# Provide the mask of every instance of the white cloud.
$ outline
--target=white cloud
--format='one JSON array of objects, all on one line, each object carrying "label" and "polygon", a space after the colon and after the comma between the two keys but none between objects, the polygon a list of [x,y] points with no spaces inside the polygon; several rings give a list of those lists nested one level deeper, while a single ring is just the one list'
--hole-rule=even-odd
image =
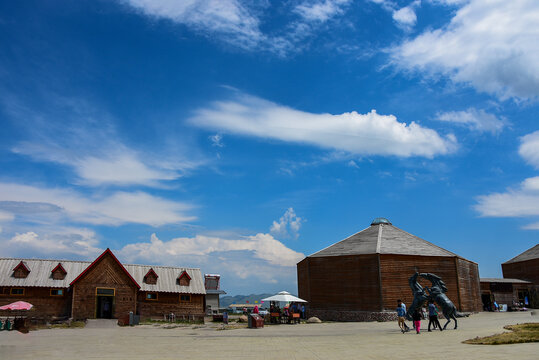
[{"label": "white cloud", "polygon": [[304,219],[296,215],[293,208],[288,208],[283,216],[278,221],[274,221],[270,229],[271,234],[283,238],[292,238],[297,239],[299,236],[299,230]]},{"label": "white cloud", "polygon": [[14,220],[15,216],[11,213],[3,211],[0,210],[0,222],[9,222]]},{"label": "white cloud", "polygon": [[157,226],[194,220],[194,217],[184,214],[193,207],[187,204],[172,201],[154,196],[140,191],[131,193],[118,191],[110,194],[102,194],[87,197],[80,193],[69,189],[39,187],[7,183],[0,183],[0,201],[43,203],[58,209],[62,214],[74,221],[85,223],[101,225],[119,225],[127,223],[136,223]]},{"label": "white cloud", "polygon": [[539,222],[535,222],[537,223],[534,223],[527,225],[523,227],[522,228],[522,229],[529,230],[539,230]]},{"label": "white cloud", "polygon": [[31,157],[35,161],[51,162],[67,166],[73,169],[77,177],[74,183],[93,186],[106,185],[138,185],[159,186],[160,182],[174,180],[180,178],[184,172],[200,165],[202,161],[195,160],[198,156],[191,150],[192,158],[188,158],[180,152],[169,149],[160,150],[155,148],[135,150],[125,144],[113,125],[116,121],[107,113],[83,100],[48,94],[43,102],[47,105],[28,104],[12,96],[7,102],[4,98],[3,104],[10,116],[24,131],[26,139],[18,142],[11,150],[15,153]]},{"label": "white cloud", "polygon": [[397,24],[405,29],[409,30],[415,25],[417,21],[417,17],[415,11],[415,9],[421,5],[421,1],[417,0],[405,7],[393,11],[392,16],[393,20],[397,22]]},{"label": "white cloud", "polygon": [[156,235],[152,234],[150,242],[136,243],[126,245],[121,251],[124,256],[130,259],[136,259],[141,258],[150,260],[151,259],[155,260],[161,256],[168,257],[180,257],[185,258],[190,256],[199,257],[207,257],[213,254],[220,254],[233,251],[248,251],[250,254],[258,259],[264,260],[273,265],[282,266],[295,266],[297,262],[303,259],[304,255],[288,248],[269,234],[258,233],[258,234],[251,236],[240,237],[236,239],[228,239],[212,236],[197,235],[192,238],[175,238],[167,242],[158,239]]},{"label": "white cloud", "polygon": [[352,0],[321,0],[317,1],[305,1],[295,7],[293,11],[300,15],[304,19],[310,21],[315,21],[324,22],[335,16],[343,13],[343,7],[349,4]]},{"label": "white cloud", "polygon": [[[282,286],[295,287],[296,265],[305,255],[289,248],[269,234],[259,233],[251,236],[226,237],[197,235],[189,238],[175,238],[168,241],[162,241],[153,233],[149,242],[141,242],[126,245],[116,253],[123,261],[134,263],[147,263],[179,266],[177,265],[202,267],[204,272],[216,272],[221,274],[223,281],[222,288],[227,288],[227,282],[238,291],[269,291],[268,286]],[[237,279],[243,280],[239,284]]]},{"label": "white cloud", "polygon": [[224,145],[222,141],[222,135],[218,134],[216,134],[209,137],[210,141],[211,139],[212,145],[212,146],[217,147],[224,147]]},{"label": "white cloud", "polygon": [[[300,51],[309,45],[305,40],[314,34],[316,30],[333,18],[343,14],[346,7],[352,0],[305,0],[298,4],[286,2],[253,2],[238,0],[191,0],[183,1],[161,0],[118,0],[147,16],[159,19],[164,19],[183,25],[200,34],[249,51],[258,50],[266,50],[285,57],[288,53]],[[269,6],[279,7],[279,11],[294,15],[283,24],[277,31],[269,32],[262,31],[261,26],[264,22],[263,15]]]},{"label": "white cloud", "polygon": [[[482,216],[491,217],[539,217],[539,176],[527,178],[517,187],[508,189],[506,192],[489,194],[477,197],[477,203],[474,207]],[[521,138],[521,145],[519,149],[520,155],[530,164],[539,168],[539,130]],[[539,221],[525,226],[524,229],[539,229]]]},{"label": "white cloud", "polygon": [[539,130],[529,134],[525,135],[520,139],[521,143],[519,149],[519,153],[524,160],[529,164],[535,167],[535,168],[539,168]]},{"label": "white cloud", "polygon": [[122,2],[127,4],[138,10],[144,14],[152,17],[168,19],[177,23],[183,24],[197,31],[205,34],[209,36],[216,34],[222,37],[222,39],[234,44],[248,49],[257,46],[259,42],[263,40],[264,36],[259,29],[259,20],[240,0],[185,0],[181,1],[165,0],[122,0]]},{"label": "white cloud", "polygon": [[88,229],[70,228],[61,228],[45,234],[41,236],[32,231],[14,235],[7,243],[3,244],[4,250],[8,252],[15,252],[22,248],[26,254],[30,253],[37,254],[44,256],[57,256],[74,255],[81,256],[85,258],[92,258],[98,255],[103,250],[95,246],[98,242],[93,231]]},{"label": "white cloud", "polygon": [[[477,197],[477,204],[473,207],[479,212],[481,216],[490,217],[535,217],[539,216],[539,177],[532,177],[524,180],[517,189],[509,189],[505,192],[501,193],[494,193]],[[539,223],[533,223],[523,228],[532,230],[539,229]]]},{"label": "white cloud", "polygon": [[520,99],[533,99],[539,97],[539,40],[539,3],[535,0],[515,0],[511,1],[501,0],[472,0],[459,9],[448,25],[439,29],[427,31],[413,39],[408,40],[391,50],[392,63],[401,68],[421,71],[431,75],[441,74],[449,77],[455,82],[471,85],[480,91],[497,95],[501,99],[513,98]]},{"label": "white cloud", "polygon": [[494,134],[502,131],[506,124],[505,119],[500,118],[483,110],[478,110],[474,108],[470,108],[464,111],[455,111],[438,113],[436,117],[437,120],[442,121],[449,122],[465,126],[472,130],[480,132],[489,132]]},{"label": "white cloud", "polygon": [[340,150],[355,154],[378,155],[391,155],[403,157],[418,156],[431,157],[456,151],[456,139],[452,136],[443,138],[435,131],[421,126],[414,122],[407,124],[400,122],[392,115],[380,115],[374,110],[366,114],[351,112],[338,115],[327,114],[316,114],[300,111],[252,96],[240,94],[236,100],[215,102],[208,107],[197,110],[189,120],[193,125],[236,134],[314,145],[319,147]]}]

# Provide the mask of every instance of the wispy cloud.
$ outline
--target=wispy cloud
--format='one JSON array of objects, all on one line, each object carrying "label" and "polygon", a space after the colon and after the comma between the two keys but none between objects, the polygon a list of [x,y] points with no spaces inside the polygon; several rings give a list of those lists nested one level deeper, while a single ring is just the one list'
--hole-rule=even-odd
[{"label": "wispy cloud", "polygon": [[537,39],[539,35],[539,2],[532,0],[517,0],[513,1],[497,0],[488,1],[480,0],[471,0],[460,8],[447,26],[438,29],[426,31],[414,39],[408,40],[390,50],[392,62],[397,68],[420,71],[428,75],[442,74],[457,83],[468,84],[480,91],[497,95],[501,99],[536,99],[539,95],[539,43]]},{"label": "wispy cloud", "polygon": [[408,124],[400,122],[392,115],[380,115],[374,110],[366,114],[350,112],[337,115],[327,114],[315,114],[297,110],[246,94],[239,94],[234,100],[213,102],[210,106],[197,110],[189,120],[193,125],[224,132],[261,138],[276,139],[289,142],[309,144],[323,148],[335,149],[355,154],[393,156],[405,157],[416,156],[432,157],[436,155],[452,153],[456,148],[456,140],[453,136],[443,137],[433,130],[421,126],[414,122]]},{"label": "wispy cloud", "polygon": [[481,109],[470,108],[464,111],[459,111],[441,112],[436,115],[436,120],[452,123],[469,128],[471,130],[479,132],[489,132],[493,134],[500,133],[507,124],[507,122],[504,118],[500,118]]},{"label": "wispy cloud", "polygon": [[122,138],[115,129],[116,120],[105,111],[83,100],[52,95],[48,95],[44,106],[38,102],[30,103],[14,98],[2,103],[12,119],[24,130],[25,136],[11,149],[15,153],[29,157],[36,161],[56,163],[71,168],[76,176],[71,182],[90,186],[111,185],[138,185],[159,186],[160,182],[178,179],[187,171],[200,165],[202,160],[191,160],[179,153],[167,153],[166,149],[153,148],[146,151],[137,150],[125,144]]},{"label": "wispy cloud", "polygon": [[259,29],[260,22],[256,12],[238,0],[196,0],[180,1],[158,0],[119,0],[121,2],[129,5],[143,14],[151,17],[167,19],[177,23],[186,25],[194,30],[207,36],[218,35],[223,40],[247,49],[257,47],[259,43],[265,39],[265,35]]},{"label": "wispy cloud", "polygon": [[[72,221],[89,224],[117,226],[128,223],[135,223],[156,226],[181,223],[194,220],[195,217],[187,214],[193,207],[187,203],[177,202],[151,195],[142,191],[130,192],[117,191],[109,194],[103,193],[88,196],[74,190],[63,188],[54,188],[33,186],[8,183],[0,183],[0,205],[9,201],[11,207],[19,205],[19,213],[34,217],[44,212],[48,212],[52,209],[56,209],[56,216],[63,216]],[[20,209],[29,210],[25,213]],[[41,213],[38,209],[44,209]]]},{"label": "wispy cloud", "polygon": [[[259,2],[252,2],[240,0],[197,0],[181,1],[157,0],[119,0],[142,14],[158,19],[165,19],[186,26],[193,31],[203,35],[248,51],[261,50],[271,52],[280,56],[285,56],[290,53],[300,51],[307,46],[305,40],[313,35],[321,25],[326,24],[332,19],[343,14],[351,0],[305,0],[299,3]],[[285,23],[279,31],[266,32],[261,29],[266,11],[270,6],[283,8],[282,12],[288,14],[285,18]]]},{"label": "wispy cloud", "polygon": [[216,135],[211,135],[209,138],[212,143],[212,146],[217,147],[224,147],[224,145],[222,141],[222,135],[218,134],[214,134]]}]

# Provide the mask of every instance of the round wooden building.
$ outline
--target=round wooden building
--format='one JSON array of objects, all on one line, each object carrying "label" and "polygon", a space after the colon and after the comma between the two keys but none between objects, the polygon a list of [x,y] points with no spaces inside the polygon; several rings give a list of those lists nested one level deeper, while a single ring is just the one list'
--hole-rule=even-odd
[{"label": "round wooden building", "polygon": [[[463,312],[481,311],[480,285],[478,265],[451,252],[393,226],[390,221],[384,218],[377,218],[372,222],[370,227],[307,257],[297,264],[298,284],[299,297],[309,302],[309,314],[325,320],[350,321],[375,320],[381,319],[396,308],[397,300],[401,299],[407,304],[411,304],[413,298],[408,282],[409,277],[416,272],[433,273],[441,277],[446,283],[448,290],[448,296],[459,310]],[[427,281],[422,285],[431,286]]]}]

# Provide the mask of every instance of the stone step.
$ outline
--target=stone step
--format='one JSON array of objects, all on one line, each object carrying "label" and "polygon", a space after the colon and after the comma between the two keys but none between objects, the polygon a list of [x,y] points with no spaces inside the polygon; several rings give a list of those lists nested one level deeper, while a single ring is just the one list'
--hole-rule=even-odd
[{"label": "stone step", "polygon": [[117,324],[118,320],[116,319],[88,319],[85,327],[88,328],[114,328],[118,326]]}]

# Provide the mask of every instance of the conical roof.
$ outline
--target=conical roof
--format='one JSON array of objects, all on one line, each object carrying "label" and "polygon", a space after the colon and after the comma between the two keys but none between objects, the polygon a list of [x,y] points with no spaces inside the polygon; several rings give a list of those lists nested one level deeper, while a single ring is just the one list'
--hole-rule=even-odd
[{"label": "conical roof", "polygon": [[345,239],[309,256],[312,257],[339,256],[347,255],[380,254],[412,255],[419,256],[432,256],[459,257],[457,255],[394,226],[388,221],[380,221],[376,218],[371,225],[371,226]]},{"label": "conical roof", "polygon": [[504,263],[505,264],[518,262],[536,259],[539,258],[539,244],[538,244],[533,247],[527,250],[513,258]]}]

